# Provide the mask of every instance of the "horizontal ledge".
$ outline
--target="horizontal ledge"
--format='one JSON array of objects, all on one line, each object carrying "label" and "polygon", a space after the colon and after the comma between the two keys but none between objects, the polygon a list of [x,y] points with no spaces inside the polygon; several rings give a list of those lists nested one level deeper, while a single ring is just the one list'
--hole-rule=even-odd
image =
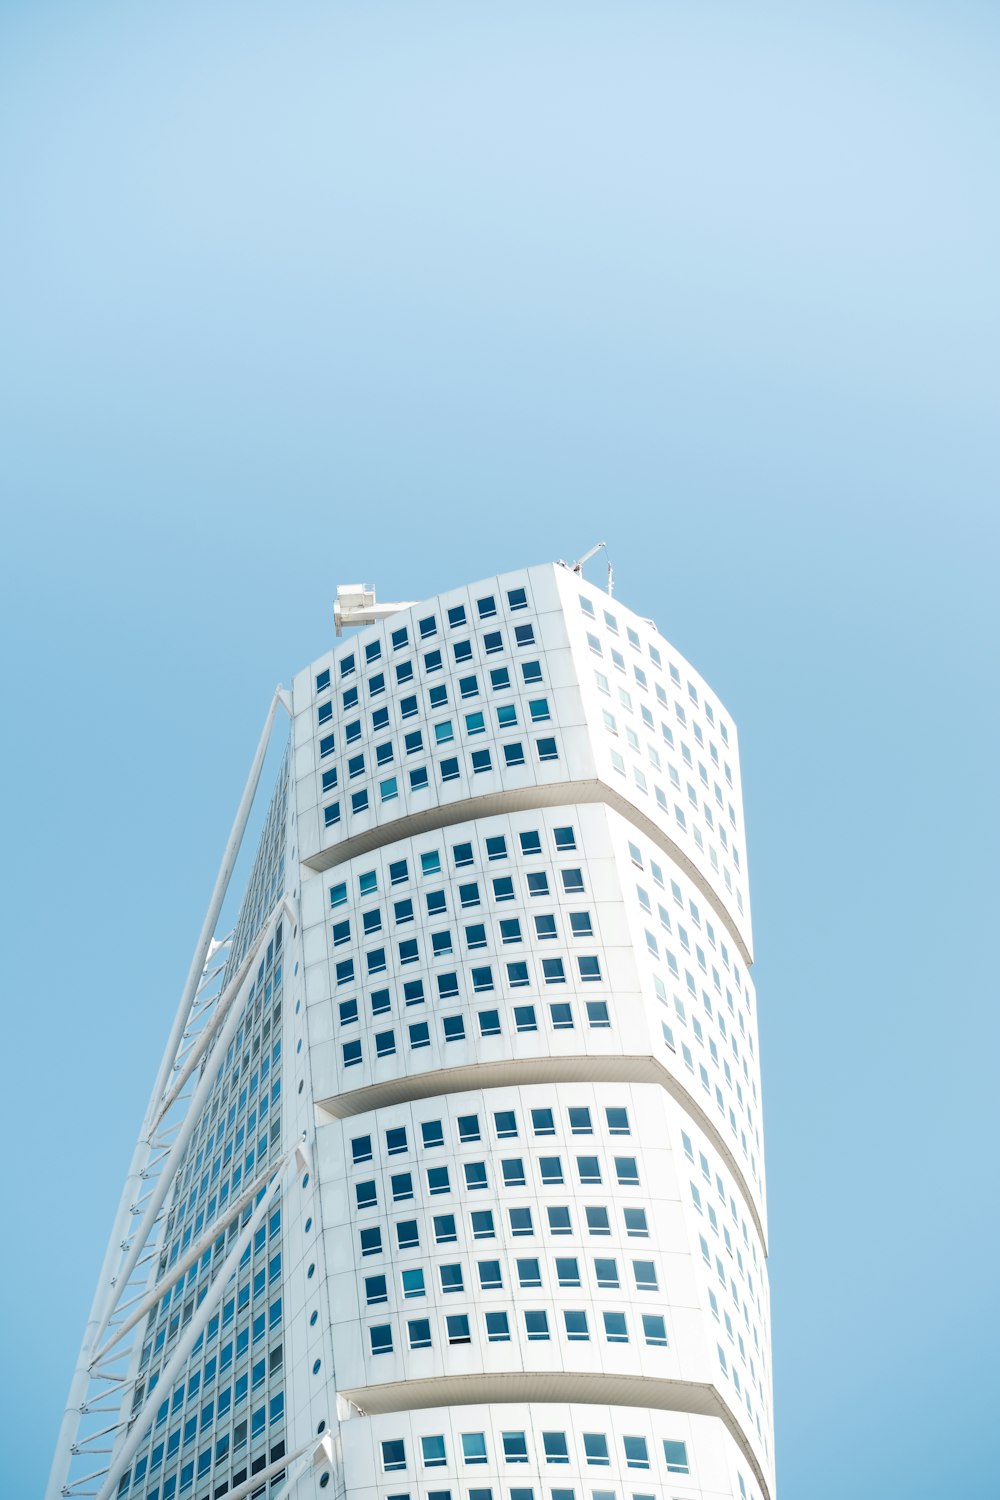
[{"label": "horizontal ledge", "polygon": [[702,1130],[720,1154],[740,1188],[766,1255],[767,1240],[763,1222],[746,1178],[723,1134],[683,1085],[655,1057],[638,1055],[580,1055],[574,1056],[515,1059],[437,1070],[417,1075],[405,1075],[315,1102],[318,1123],[333,1119],[345,1119],[377,1109],[448,1094],[512,1086],[579,1082],[650,1083],[664,1088]]},{"label": "horizontal ledge", "polygon": [[740,1421],[714,1385],[699,1382],[617,1374],[566,1371],[532,1372],[510,1371],[447,1376],[342,1390],[337,1393],[369,1416],[430,1408],[518,1403],[615,1406],[678,1412],[721,1419],[750,1465],[766,1499],[771,1491],[759,1460]]},{"label": "horizontal ledge", "polygon": [[305,867],[322,873],[372,850],[431,831],[482,818],[521,811],[601,802],[643,833],[689,877],[724,924],[748,968],[753,964],[752,954],[722,897],[688,856],[660,826],[606,783],[598,779],[529,787],[472,797],[404,816],[355,835],[303,860]]}]

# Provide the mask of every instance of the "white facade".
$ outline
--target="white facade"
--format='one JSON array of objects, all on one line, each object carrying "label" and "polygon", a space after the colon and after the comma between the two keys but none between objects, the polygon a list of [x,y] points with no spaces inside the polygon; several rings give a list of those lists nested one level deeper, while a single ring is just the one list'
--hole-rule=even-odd
[{"label": "white facade", "polygon": [[[122,1376],[135,1423],[117,1442],[101,1493],[160,1500],[323,1491],[358,1500],[677,1500],[774,1496],[765,1189],[751,932],[736,731],[708,687],[650,625],[561,565],[546,565],[453,591],[364,629],[298,675],[291,690],[292,743],[223,976],[219,1027],[160,1219],[149,1312]],[[264,1188],[272,1194],[245,1232],[246,1253],[236,1238]],[[228,1230],[225,1218],[250,1184],[255,1190]],[[177,1281],[200,1238],[210,1249]],[[237,1272],[224,1289],[219,1269],[228,1254]],[[152,1294],[175,1278],[167,1307]]]}]

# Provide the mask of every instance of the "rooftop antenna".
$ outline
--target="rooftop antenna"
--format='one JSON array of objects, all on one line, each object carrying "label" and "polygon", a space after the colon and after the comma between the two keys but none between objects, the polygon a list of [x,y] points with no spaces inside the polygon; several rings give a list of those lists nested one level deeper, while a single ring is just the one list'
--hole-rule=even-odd
[{"label": "rooftop antenna", "polygon": [[613,598],[614,577],[612,564],[607,551],[607,543],[600,541],[592,547],[572,565],[571,571],[577,575],[582,576],[583,565],[600,551],[604,550],[607,561],[607,593]]},{"label": "rooftop antenna", "polygon": [[375,623],[412,606],[416,601],[388,602],[377,603],[375,586],[364,584],[338,585],[334,608],[334,617],[337,637],[341,636],[345,628]]}]

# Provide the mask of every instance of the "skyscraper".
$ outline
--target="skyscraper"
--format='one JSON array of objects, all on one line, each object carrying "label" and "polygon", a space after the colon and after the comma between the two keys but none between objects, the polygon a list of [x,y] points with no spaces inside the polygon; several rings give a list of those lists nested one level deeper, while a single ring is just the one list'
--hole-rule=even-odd
[{"label": "skyscraper", "polygon": [[[136,1148],[60,1434],[49,1494],[147,1500],[333,1495],[353,1500],[668,1500],[774,1497],[764,1169],[756,1011],[739,764],[734,724],[705,683],[654,628],[562,564],[535,567],[390,610],[330,651],[275,694]],[[289,711],[292,731],[234,931],[220,944],[213,934],[276,712]]]}]

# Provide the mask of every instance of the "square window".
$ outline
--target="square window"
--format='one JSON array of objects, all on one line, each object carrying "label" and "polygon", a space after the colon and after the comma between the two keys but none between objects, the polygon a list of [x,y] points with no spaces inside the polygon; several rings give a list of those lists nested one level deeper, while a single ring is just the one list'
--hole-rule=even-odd
[{"label": "square window", "polygon": [[476,1210],[471,1213],[470,1217],[474,1239],[478,1240],[495,1238],[495,1232],[494,1219],[492,1210]]},{"label": "square window", "polygon": [[396,1226],[397,1246],[402,1249],[419,1247],[419,1236],[418,1225],[416,1221],[399,1221]]},{"label": "square window", "polygon": [[472,675],[467,677],[459,679],[459,688],[461,699],[468,699],[478,696],[479,690],[478,681],[476,675]]},{"label": "square window", "polygon": [[422,1459],[425,1467],[432,1467],[445,1466],[447,1461],[444,1435],[435,1435],[433,1436],[422,1436],[421,1441]]},{"label": "square window", "polygon": [[568,1111],[571,1131],[573,1135],[592,1134],[591,1112],[588,1107],[570,1107]]},{"label": "square window", "polygon": [[505,1311],[489,1311],[484,1314],[488,1342],[503,1342],[510,1341],[510,1335],[508,1315]]},{"label": "square window", "polygon": [[446,1328],[449,1345],[470,1344],[471,1338],[468,1315],[461,1314],[446,1316]]},{"label": "square window", "polygon": [[581,1283],[578,1260],[574,1257],[556,1257],[556,1271],[558,1284],[563,1287],[579,1287]]},{"label": "square window", "polygon": [[668,1343],[664,1316],[655,1314],[642,1314],[643,1333],[646,1344],[656,1347],[666,1347]]},{"label": "square window", "polygon": [[518,648],[534,645],[535,641],[533,626],[530,624],[515,625],[515,643]]},{"label": "square window", "polygon": [[527,607],[527,597],[525,588],[516,588],[508,591],[507,596],[509,609],[512,611],[523,609]]},{"label": "square window", "polygon": [[563,1314],[566,1336],[569,1341],[589,1341],[589,1329],[586,1311],[582,1309],[566,1309]]},{"label": "square window", "polygon": [[526,685],[531,685],[542,681],[542,672],[540,663],[537,661],[526,661],[521,664],[522,677]]},{"label": "square window", "polygon": [[405,1444],[403,1438],[394,1440],[383,1440],[381,1444],[382,1467],[385,1472],[404,1470],[406,1466]]},{"label": "square window", "polygon": [[534,1231],[531,1209],[527,1206],[508,1209],[508,1217],[512,1236],[521,1237],[533,1235]]},{"label": "square window", "polygon": [[519,1285],[522,1289],[542,1287],[540,1268],[538,1258],[531,1258],[517,1258],[516,1265]]},{"label": "square window", "polygon": [[526,877],[529,896],[544,896],[549,894],[548,875],[543,871],[528,872]]},{"label": "square window", "polygon": [[522,742],[509,743],[502,746],[505,766],[509,768],[515,768],[525,764],[525,756]]},{"label": "square window", "polygon": [[494,1125],[497,1139],[515,1138],[518,1134],[516,1117],[515,1111],[506,1110],[494,1112]]},{"label": "square window", "polygon": [[543,738],[536,741],[537,755],[540,762],[555,761],[559,759],[557,744],[555,737]]},{"label": "square window", "polygon": [[568,1464],[569,1460],[566,1434],[562,1432],[543,1432],[542,1436],[544,1453],[546,1462],[552,1464]]},{"label": "square window", "polygon": [[569,1207],[562,1205],[549,1206],[546,1210],[549,1232],[554,1235],[567,1235],[572,1234],[572,1222]]},{"label": "square window", "polygon": [[617,1261],[613,1258],[596,1257],[594,1261],[595,1272],[598,1288],[620,1288],[620,1283],[617,1267]]},{"label": "square window", "polygon": [[593,1236],[609,1236],[611,1231],[609,1217],[607,1208],[603,1206],[588,1206],[585,1210],[585,1215],[588,1232]]},{"label": "square window", "polygon": [[434,1215],[433,1224],[436,1244],[456,1243],[457,1239],[456,1221],[454,1215],[450,1214]]},{"label": "square window", "polygon": [[490,669],[490,676],[491,688],[495,691],[502,691],[509,690],[511,686],[509,669],[506,667],[497,667]]},{"label": "square window", "polygon": [[685,1442],[665,1440],[663,1444],[667,1472],[685,1474],[689,1472],[689,1467],[686,1446]]},{"label": "square window", "polygon": [[504,1460],[509,1463],[528,1463],[526,1436],[522,1430],[501,1433]]},{"label": "square window", "polygon": [[461,1435],[463,1459],[466,1464],[485,1464],[487,1460],[486,1442],[484,1433],[465,1433]]},{"label": "square window", "polygon": [[589,1466],[610,1466],[610,1459],[606,1435],[595,1433],[583,1433],[585,1458]]},{"label": "square window", "polygon": [[478,1271],[480,1287],[484,1290],[498,1289],[503,1287],[500,1262],[496,1260],[487,1260],[478,1262]]},{"label": "square window", "polygon": [[393,1202],[404,1202],[414,1199],[412,1175],[408,1172],[391,1174],[390,1183]]},{"label": "square window", "polygon": [[519,1158],[501,1159],[501,1167],[504,1186],[511,1187],[524,1186],[526,1181],[523,1160]]},{"label": "square window", "polygon": [[627,1467],[632,1468],[649,1469],[649,1460],[646,1439],[641,1436],[624,1436],[623,1441]]},{"label": "square window", "polygon": [[393,1348],[392,1333],[391,1325],[379,1325],[369,1328],[371,1354],[375,1356],[386,1353],[391,1353]]},{"label": "square window", "polygon": [[405,859],[391,863],[389,867],[390,883],[394,885],[406,882],[409,877],[408,864]]},{"label": "square window", "polygon": [[626,1232],[629,1237],[648,1237],[649,1233],[646,1214],[644,1208],[624,1208],[624,1217]]},{"label": "square window", "polygon": [[427,1318],[408,1320],[407,1327],[409,1349],[416,1350],[431,1347],[431,1341],[430,1323]]},{"label": "square window", "polygon": [[483,748],[472,752],[471,758],[472,764],[472,769],[474,774],[489,772],[492,768],[491,750]]},{"label": "square window", "polygon": [[497,612],[495,598],[492,594],[477,600],[477,610],[480,619],[486,619],[495,616]]},{"label": "square window", "polygon": [[603,1317],[604,1329],[607,1342],[612,1343],[628,1343],[628,1337],[626,1317],[624,1313],[615,1311],[603,1311]]},{"label": "square window", "polygon": [[524,1315],[525,1330],[528,1341],[546,1341],[550,1338],[547,1312],[543,1310],[525,1310]]},{"label": "square window", "polygon": [[442,1293],[460,1292],[464,1290],[462,1268],[460,1262],[451,1264],[442,1264],[439,1268],[440,1281]]}]

